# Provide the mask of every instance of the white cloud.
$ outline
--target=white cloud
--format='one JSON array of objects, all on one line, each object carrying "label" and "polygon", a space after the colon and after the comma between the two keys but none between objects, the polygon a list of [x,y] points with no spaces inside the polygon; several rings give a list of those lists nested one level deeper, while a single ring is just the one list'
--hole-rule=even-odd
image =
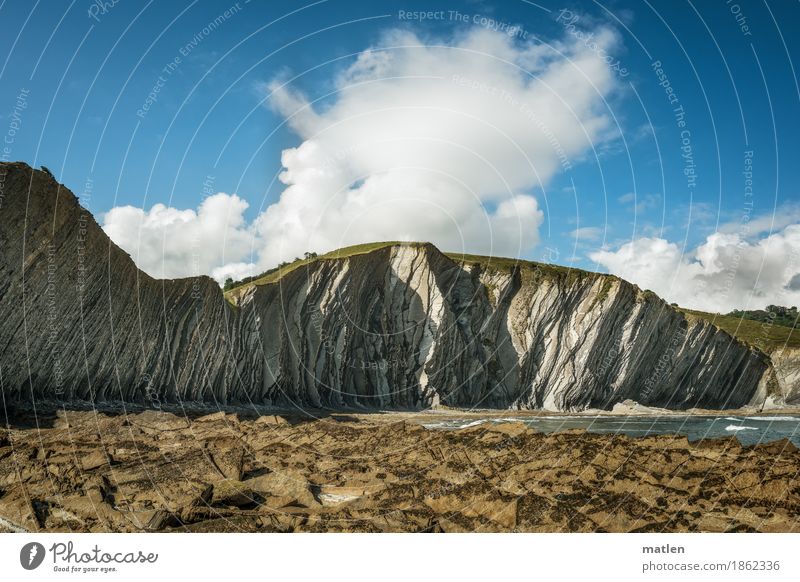
[{"label": "white cloud", "polygon": [[570,231],[570,236],[580,241],[596,241],[601,239],[604,233],[604,229],[600,227],[594,227],[590,226],[588,227],[583,227]]},{"label": "white cloud", "polygon": [[703,244],[685,253],[677,245],[662,238],[640,238],[624,244],[615,250],[602,250],[590,254],[590,258],[606,268],[612,273],[657,293],[667,300],[687,307],[713,312],[725,313],[737,308],[760,309],[769,304],[788,305],[800,305],[800,290],[793,282],[800,271],[800,224],[788,226],[778,233],[757,240],[747,240],[737,234],[717,233],[708,236]]},{"label": "white cloud", "polygon": [[220,193],[205,198],[197,210],[180,210],[157,203],[148,212],[132,206],[115,207],[105,214],[103,228],[112,240],[130,253],[137,265],[151,276],[173,278],[210,274],[220,265],[245,258],[251,249],[252,237],[245,222],[244,213],[248,206],[247,202],[235,195]]},{"label": "white cloud", "polygon": [[[337,79],[338,98],[326,108],[313,107],[304,96],[273,81],[269,100],[304,141],[300,146],[284,151],[282,180],[287,186],[280,200],[259,219],[258,230],[266,242],[260,260],[270,264],[309,249],[324,250],[365,241],[402,238],[429,240],[444,248],[516,256],[530,251],[537,243],[542,214],[530,192],[549,181],[566,159],[578,156],[603,137],[610,125],[602,99],[614,89],[614,78],[607,66],[581,43],[559,43],[563,56],[541,45],[516,42],[505,35],[477,28],[448,46],[426,46],[411,32],[393,31],[375,49],[366,51]],[[615,41],[614,35],[601,29],[597,41],[610,50]]]},{"label": "white cloud", "polygon": [[662,198],[660,194],[656,193],[650,193],[638,194],[634,192],[629,192],[617,198],[617,201],[624,205],[632,205],[636,213],[642,213],[660,206]]},{"label": "white cloud", "polygon": [[789,225],[800,222],[800,204],[796,203],[787,203],[775,208],[773,212],[750,217],[749,215],[743,214],[738,221],[734,221],[723,224],[719,227],[720,232],[731,233],[740,233],[746,236],[753,236],[764,233],[769,233],[778,231]]},{"label": "white cloud", "polygon": [[[282,152],[284,192],[250,225],[243,224],[241,212],[228,211],[235,220],[230,224],[216,225],[202,271],[219,279],[259,271],[309,251],[322,252],[365,241],[409,239],[431,242],[446,250],[514,256],[528,255],[538,243],[543,214],[533,194],[559,172],[615,133],[605,101],[618,87],[614,74],[593,50],[569,34],[551,46],[516,39],[478,27],[451,40],[431,39],[427,44],[409,31],[388,32],[377,45],[364,52],[334,80],[337,93],[322,105],[277,80],[267,84],[269,106],[282,115],[302,143]],[[160,268],[167,276],[185,273],[186,252],[195,248],[178,239],[202,232],[202,208],[196,213],[158,206],[140,216],[131,209],[113,209],[106,219],[106,231],[147,269]],[[598,28],[593,36],[597,46],[611,53],[619,40],[611,30]],[[162,261],[164,222],[169,222],[169,251]],[[226,240],[224,261],[218,246],[220,235]],[[157,225],[138,229],[143,220]],[[252,244],[255,256],[247,256]]]}]

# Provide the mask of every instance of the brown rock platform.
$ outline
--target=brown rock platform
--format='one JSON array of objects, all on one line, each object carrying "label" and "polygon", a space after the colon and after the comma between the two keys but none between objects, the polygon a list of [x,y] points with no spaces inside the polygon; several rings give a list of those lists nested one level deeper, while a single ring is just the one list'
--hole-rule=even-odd
[{"label": "brown rock platform", "polygon": [[627,532],[740,531],[787,532],[800,530],[800,452],[788,441],[743,448],[734,438],[690,443],[683,436],[635,438],[591,434],[578,430],[544,436],[520,423],[491,423],[456,431],[425,429],[414,414],[332,414],[317,418],[283,415],[262,416],[222,413],[193,418],[157,411],[124,414],[64,410],[14,419],[9,429],[0,429],[0,531],[121,532],[141,531],[300,532]]}]

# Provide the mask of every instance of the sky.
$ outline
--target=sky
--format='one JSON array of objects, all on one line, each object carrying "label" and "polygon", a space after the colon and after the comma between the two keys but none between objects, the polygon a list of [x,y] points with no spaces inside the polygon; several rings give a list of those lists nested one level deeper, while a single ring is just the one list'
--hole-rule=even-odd
[{"label": "sky", "polygon": [[741,1],[484,2],[214,1],[4,1],[0,7],[5,33],[0,39],[0,130],[4,135],[2,159],[47,167],[92,211],[107,233],[150,275],[170,278],[207,274],[220,281],[252,275],[304,254],[375,240],[427,240],[445,250],[536,260],[619,275],[680,305],[714,312],[800,304],[800,136],[800,94],[795,65],[800,54],[800,3]]}]

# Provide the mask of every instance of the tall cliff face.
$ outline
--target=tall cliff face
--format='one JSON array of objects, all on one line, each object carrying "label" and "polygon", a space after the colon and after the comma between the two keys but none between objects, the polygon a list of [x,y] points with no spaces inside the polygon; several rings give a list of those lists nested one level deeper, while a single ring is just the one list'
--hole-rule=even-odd
[{"label": "tall cliff face", "polygon": [[250,287],[236,296],[244,329],[249,329],[267,360],[258,400],[280,401],[283,393],[309,406],[424,407],[437,402],[460,407],[578,409],[607,408],[627,398],[647,405],[680,408],[697,407],[720,408],[738,407],[748,403],[768,365],[766,358],[700,319],[689,320],[652,294],[643,292],[627,282],[606,276],[526,264],[499,270],[477,263],[459,263],[448,258],[430,245],[394,246],[344,259],[319,261],[290,273],[277,283]]},{"label": "tall cliff face", "polygon": [[0,356],[3,391],[7,399],[52,398],[94,400],[132,400],[155,403],[161,400],[225,398],[231,368],[235,368],[236,345],[229,343],[228,327],[231,323],[231,310],[221,295],[218,285],[208,277],[157,281],[138,270],[129,256],[110,241],[87,210],[82,208],[73,194],[44,172],[34,171],[24,164],[8,164],[0,168],[5,174],[3,201],[0,210]]},{"label": "tall cliff face", "polygon": [[780,407],[786,405],[795,407],[800,405],[800,349],[789,347],[779,347],[770,353],[770,366],[764,376],[752,401],[754,405],[769,407],[775,406]]},{"label": "tall cliff face", "polygon": [[770,368],[769,359],[701,319],[687,318],[654,295],[614,277],[535,264],[451,259],[427,244],[396,245],[338,259],[316,260],[285,275],[276,282],[239,288],[229,304],[211,278],[155,281],[137,269],[130,258],[112,243],[72,194],[49,176],[21,164],[4,164],[5,178],[0,219],[0,365],[3,395],[9,401],[39,398],[134,401],[154,404],[186,400],[328,407],[410,408],[441,404],[467,407],[578,410],[592,407],[607,408],[627,398],[648,405],[675,408],[734,408],[759,398],[759,384]]}]

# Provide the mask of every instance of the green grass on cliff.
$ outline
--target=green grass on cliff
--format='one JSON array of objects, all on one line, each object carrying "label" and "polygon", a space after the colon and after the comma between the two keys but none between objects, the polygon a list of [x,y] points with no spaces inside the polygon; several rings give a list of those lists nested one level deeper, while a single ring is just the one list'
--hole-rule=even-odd
[{"label": "green grass on cliff", "polygon": [[225,293],[227,295],[239,291],[244,287],[252,285],[264,285],[276,282],[289,273],[303,266],[322,260],[340,259],[371,252],[390,246],[401,245],[411,245],[422,244],[397,241],[384,241],[379,242],[355,245],[335,250],[328,253],[310,258],[298,259],[288,264],[265,272],[251,279],[234,283]]},{"label": "green grass on cliff", "polygon": [[721,315],[679,308],[689,318],[695,317],[706,320],[740,340],[753,346],[768,354],[783,347],[800,348],[800,330],[776,324],[771,325],[734,316],[726,315]]},{"label": "green grass on cliff", "polygon": [[516,267],[523,270],[523,277],[528,273],[538,273],[542,276],[564,277],[570,280],[576,280],[588,277],[604,276],[613,278],[613,276],[595,273],[571,267],[525,260],[499,257],[447,252],[443,254],[455,262],[465,264],[476,264],[485,269],[500,271],[509,271]]},{"label": "green grass on cliff", "polygon": [[[355,245],[335,250],[325,254],[309,258],[299,259],[285,265],[269,270],[253,278],[249,278],[235,283],[225,291],[226,296],[240,292],[245,288],[252,285],[264,285],[277,282],[284,276],[301,267],[322,260],[334,260],[372,252],[389,246],[402,245],[421,245],[427,243],[396,241],[385,241]],[[574,279],[578,279],[588,276],[598,276],[598,274],[558,265],[515,259],[458,253],[442,253],[456,263],[469,264],[477,264],[486,269],[501,271],[509,271],[515,267],[523,269],[523,274],[537,272],[545,276],[561,276]]]}]

